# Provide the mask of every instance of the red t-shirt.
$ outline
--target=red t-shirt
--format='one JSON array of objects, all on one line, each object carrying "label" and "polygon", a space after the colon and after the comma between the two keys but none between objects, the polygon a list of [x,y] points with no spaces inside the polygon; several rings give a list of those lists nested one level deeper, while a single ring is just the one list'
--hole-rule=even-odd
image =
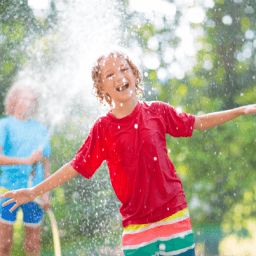
[{"label": "red t-shirt", "polygon": [[144,102],[139,102],[131,114],[123,118],[119,119],[115,118],[111,112],[108,112],[106,116],[101,117],[96,121],[89,134],[87,139],[82,146],[71,163],[72,167],[85,177],[89,179],[100,166],[105,159],[109,169],[111,182],[114,190],[118,198],[122,204],[120,211],[123,217],[123,226],[125,227],[131,224],[143,224],[156,222],[171,215],[182,209],[186,208],[187,205],[181,182],[167,153],[166,142],[166,135],[167,133],[174,137],[188,137],[192,136],[195,117],[184,112],[178,113],[175,108],[165,103],[159,102],[146,103]]}]

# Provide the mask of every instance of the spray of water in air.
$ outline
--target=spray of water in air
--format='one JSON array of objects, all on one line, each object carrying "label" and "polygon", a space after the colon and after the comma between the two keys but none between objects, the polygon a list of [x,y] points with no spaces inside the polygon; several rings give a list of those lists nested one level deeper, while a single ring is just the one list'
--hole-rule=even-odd
[{"label": "spray of water in air", "polygon": [[[93,120],[102,111],[96,99],[92,94],[91,68],[97,57],[106,49],[117,47],[120,42],[121,31],[120,27],[121,7],[117,0],[71,1],[66,2],[59,0],[56,4],[58,20],[48,34],[33,40],[27,49],[27,53],[31,58],[24,69],[19,72],[17,79],[16,84],[22,86],[26,85],[32,87],[40,96],[42,103],[38,115],[39,120],[49,124],[62,124],[72,117],[83,115]],[[34,10],[35,15],[41,18],[45,15],[49,6],[45,4],[39,8],[33,1],[30,1],[31,6]]]}]

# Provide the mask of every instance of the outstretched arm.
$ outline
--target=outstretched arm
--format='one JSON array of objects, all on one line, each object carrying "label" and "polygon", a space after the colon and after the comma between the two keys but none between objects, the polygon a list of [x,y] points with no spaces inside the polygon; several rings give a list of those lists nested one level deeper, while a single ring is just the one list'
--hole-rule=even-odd
[{"label": "outstretched arm", "polygon": [[255,105],[250,105],[230,110],[212,113],[197,117],[196,116],[194,127],[194,129],[200,130],[202,131],[225,123],[240,116],[245,114],[246,115],[255,114],[256,112],[256,105],[254,104]]},{"label": "outstretched arm", "polygon": [[62,167],[56,172],[48,178],[36,186],[31,188],[25,189],[16,190],[8,192],[1,196],[0,197],[1,198],[12,198],[2,205],[5,206],[13,202],[17,203],[10,209],[11,212],[15,209],[20,205],[28,202],[33,200],[38,196],[43,194],[50,190],[51,190],[62,184],[72,178],[79,174],[78,173],[69,163]]}]

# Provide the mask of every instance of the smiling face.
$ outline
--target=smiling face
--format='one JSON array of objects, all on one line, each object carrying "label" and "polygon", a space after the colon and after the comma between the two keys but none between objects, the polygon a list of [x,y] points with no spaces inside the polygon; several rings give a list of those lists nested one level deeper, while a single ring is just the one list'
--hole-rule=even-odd
[{"label": "smiling face", "polygon": [[103,58],[99,61],[100,75],[100,94],[105,95],[105,100],[106,98],[109,104],[113,100],[116,104],[125,103],[136,98],[136,82],[137,77],[134,76],[134,71],[131,67],[126,59],[122,55],[116,54],[110,54],[107,58]]}]

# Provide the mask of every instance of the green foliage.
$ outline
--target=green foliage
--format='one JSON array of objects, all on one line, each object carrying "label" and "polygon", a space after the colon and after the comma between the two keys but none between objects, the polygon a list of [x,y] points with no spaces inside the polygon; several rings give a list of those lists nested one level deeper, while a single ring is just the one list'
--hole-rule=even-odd
[{"label": "green foliage", "polygon": [[0,92],[0,114],[4,113],[4,98],[8,90],[13,83],[18,70],[20,70],[28,58],[26,51],[29,44],[33,41],[35,36],[46,34],[44,33],[54,26],[56,19],[53,14],[55,10],[54,2],[52,2],[51,11],[47,17],[42,20],[36,18],[28,5],[28,1],[11,0],[13,1],[1,1],[0,4]]},{"label": "green foliage", "polygon": [[[245,33],[255,30],[256,18],[255,14],[256,6],[256,1],[242,1],[238,3],[232,0],[217,0],[213,8],[207,10],[205,23],[190,25],[195,29],[202,27],[205,33],[196,39],[202,46],[196,55],[196,62],[192,71],[186,74],[185,78],[179,79],[174,78],[164,81],[160,81],[157,76],[158,70],[147,70],[145,98],[151,100],[159,99],[176,107],[180,106],[186,112],[199,115],[233,108],[248,104],[255,104],[256,97],[255,84],[255,37],[252,38]],[[232,227],[239,224],[239,229],[235,228],[227,231],[237,231],[246,227],[247,220],[255,217],[255,199],[254,190],[255,170],[256,135],[254,117],[242,117],[223,125],[203,132],[195,131],[192,138],[183,138],[175,139],[167,136],[167,147],[171,159],[182,181],[191,212],[192,221],[195,226],[206,223],[221,223],[225,226]],[[140,29],[138,41],[143,45],[143,51],[148,52],[146,42],[153,36],[161,39],[160,34],[167,30],[173,36],[173,28],[165,26],[163,31],[154,29],[148,32],[146,26],[142,26],[148,35],[143,37],[143,33]],[[162,47],[155,51],[159,54],[161,61],[160,68],[168,69],[168,65],[162,61]],[[240,214],[236,221],[232,219],[238,206],[247,213]],[[179,42],[175,37],[169,37],[171,41],[164,41],[165,46],[178,46],[172,41]],[[224,20],[225,15],[232,20],[231,24]],[[148,91],[152,91],[155,87],[154,94],[147,95]],[[179,25],[179,18],[177,14],[175,22]],[[205,65],[206,61],[211,63],[211,68]],[[239,222],[243,217],[246,223]]]}]

